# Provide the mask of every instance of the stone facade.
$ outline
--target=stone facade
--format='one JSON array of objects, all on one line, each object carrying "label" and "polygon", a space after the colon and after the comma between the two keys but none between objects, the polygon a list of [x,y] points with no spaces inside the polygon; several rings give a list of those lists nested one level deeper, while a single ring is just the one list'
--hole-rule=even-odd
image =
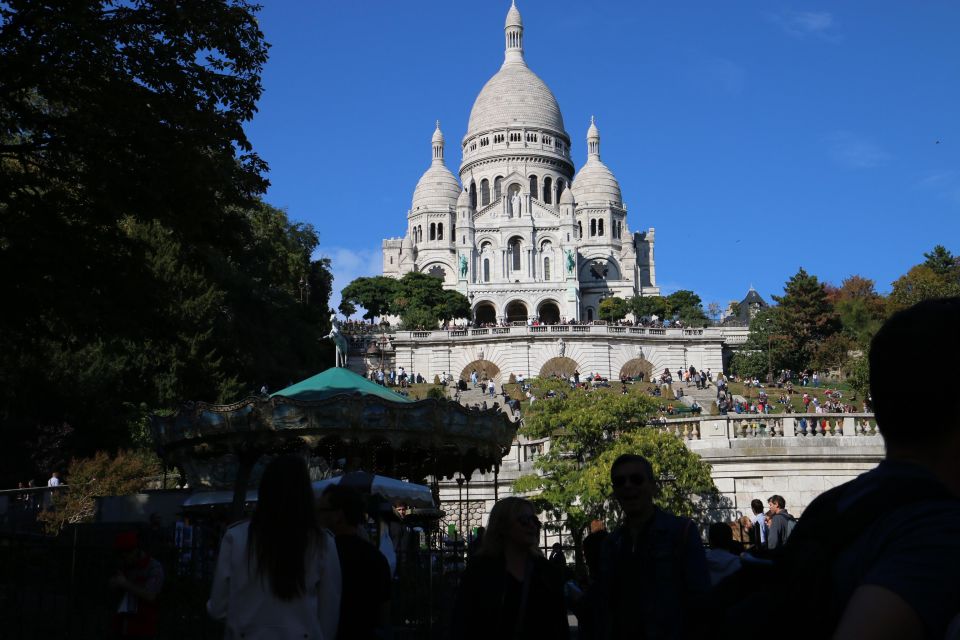
[{"label": "stone facade", "polygon": [[482,324],[539,319],[550,324],[565,320],[594,320],[600,300],[609,296],[658,295],[654,263],[654,228],[634,234],[627,225],[627,211],[617,179],[600,159],[600,133],[592,120],[587,133],[587,160],[576,176],[571,146],[558,103],[547,85],[526,65],[523,55],[523,23],[517,8],[512,5],[505,24],[505,58],[500,70],[484,85],[471,110],[467,133],[463,140],[459,180],[447,169],[444,158],[445,140],[438,123],[433,135],[431,164],[415,188],[404,237],[383,240],[383,274],[398,277],[413,270],[441,277],[445,287],[458,290],[470,298],[475,320]]}]

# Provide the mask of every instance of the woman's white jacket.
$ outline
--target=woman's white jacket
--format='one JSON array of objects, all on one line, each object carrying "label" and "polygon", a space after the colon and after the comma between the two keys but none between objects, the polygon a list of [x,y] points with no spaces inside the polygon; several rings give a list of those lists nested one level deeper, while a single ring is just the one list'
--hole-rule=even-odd
[{"label": "woman's white jacket", "polygon": [[248,559],[249,521],[243,521],[228,528],[221,544],[210,598],[206,608],[213,618],[226,621],[226,635],[227,639],[260,640],[335,640],[340,608],[341,586],[341,570],[334,538],[326,531],[321,535],[319,543],[308,550],[306,561],[306,591],[302,597],[291,601],[282,601],[275,597],[266,582],[257,575],[255,558]]}]

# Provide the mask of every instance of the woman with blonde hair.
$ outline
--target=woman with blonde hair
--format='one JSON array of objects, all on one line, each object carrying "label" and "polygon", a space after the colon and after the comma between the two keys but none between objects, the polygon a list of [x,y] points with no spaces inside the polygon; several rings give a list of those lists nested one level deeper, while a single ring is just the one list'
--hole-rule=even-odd
[{"label": "woman with blonde hair", "polygon": [[541,525],[532,503],[520,497],[508,497],[497,502],[491,511],[482,544],[463,574],[455,603],[450,638],[488,640],[493,637],[536,639],[541,638],[569,638],[562,573],[541,555],[538,549]]},{"label": "woman with blonde hair", "polygon": [[305,461],[299,457],[288,455],[276,458],[265,469],[260,484],[256,509],[251,519],[239,522],[228,528],[221,544],[211,594],[206,607],[211,617],[226,621],[226,637],[253,640],[283,640],[287,639],[332,640],[336,637],[340,606],[341,584],[340,564],[333,536],[319,526],[315,516],[312,487]]}]

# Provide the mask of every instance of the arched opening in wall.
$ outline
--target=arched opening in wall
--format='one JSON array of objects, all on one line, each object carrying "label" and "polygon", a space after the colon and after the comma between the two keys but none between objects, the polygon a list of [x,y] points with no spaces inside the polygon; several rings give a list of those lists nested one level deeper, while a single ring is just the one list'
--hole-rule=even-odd
[{"label": "arched opening in wall", "polygon": [[483,282],[490,282],[490,262],[489,258],[483,258]]},{"label": "arched opening in wall", "polygon": [[485,206],[489,204],[490,200],[490,195],[489,182],[486,178],[481,181],[480,194],[481,202],[481,206]]},{"label": "arched opening in wall", "polygon": [[526,305],[520,301],[511,301],[506,307],[506,314],[508,322],[526,322],[528,317],[528,313]]},{"label": "arched opening in wall", "polygon": [[437,240],[443,240],[443,223],[438,223],[437,228]]},{"label": "arched opening in wall", "polygon": [[652,377],[653,365],[644,358],[635,358],[628,361],[622,366],[619,374],[620,378],[628,378],[634,380],[650,381]]},{"label": "arched opening in wall", "polygon": [[495,324],[497,319],[494,305],[489,302],[482,302],[477,304],[474,310],[474,316],[475,324],[479,326],[486,324]]},{"label": "arched opening in wall", "polygon": [[591,306],[586,309],[587,321],[591,323],[594,319],[594,310]]},{"label": "arched opening in wall", "polygon": [[494,200],[498,200],[501,196],[502,180],[502,176],[497,176],[494,180]]},{"label": "arched opening in wall", "polygon": [[436,239],[436,225],[435,223],[431,223],[429,232],[430,234],[429,238],[431,241]]},{"label": "arched opening in wall", "polygon": [[557,182],[557,196],[558,202],[563,192],[565,187],[565,183],[562,179],[558,179]]},{"label": "arched opening in wall", "polygon": [[508,253],[510,264],[510,268],[512,272],[519,272],[521,269],[521,239],[516,237],[511,239],[508,245]]},{"label": "arched opening in wall", "polygon": [[538,179],[536,175],[531,175],[529,179],[529,190],[532,197],[536,198],[539,196],[538,183]]},{"label": "arched opening in wall", "polygon": [[475,182],[471,182],[470,187],[470,196],[471,206],[476,208],[477,204],[477,191]]},{"label": "arched opening in wall", "polygon": [[423,240],[423,231],[422,226],[418,226],[417,229],[418,242],[422,242]]},{"label": "arched opening in wall", "polygon": [[539,307],[538,312],[539,320],[545,324],[558,324],[560,321],[560,314],[558,304],[553,301],[544,301]]},{"label": "arched opening in wall", "polygon": [[547,204],[552,204],[552,179],[549,177],[545,177],[543,181],[543,202]]},{"label": "arched opening in wall", "polygon": [[597,235],[597,228],[596,219],[591,219],[590,224],[590,233],[591,237],[593,237]]},{"label": "arched opening in wall", "polygon": [[599,219],[598,222],[598,236],[604,236],[604,223],[603,219]]},{"label": "arched opening in wall", "polygon": [[558,377],[564,379],[570,379],[579,368],[576,361],[567,357],[556,357],[548,360],[541,368],[539,374],[540,378]]},{"label": "arched opening in wall", "polygon": [[550,281],[551,278],[550,259],[549,257],[544,257],[543,262],[543,277],[544,281]]},{"label": "arched opening in wall", "polygon": [[583,238],[583,229],[582,222],[578,220],[577,225],[577,237],[581,239]]},{"label": "arched opening in wall", "polygon": [[494,363],[487,360],[475,360],[462,369],[460,376],[461,380],[469,381],[473,372],[477,373],[479,379],[497,380],[500,374],[500,369]]}]

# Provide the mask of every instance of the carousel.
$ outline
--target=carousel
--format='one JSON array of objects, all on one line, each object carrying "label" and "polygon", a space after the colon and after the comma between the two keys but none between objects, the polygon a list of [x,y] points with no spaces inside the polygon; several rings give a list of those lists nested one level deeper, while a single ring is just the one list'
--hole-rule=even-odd
[{"label": "carousel", "polygon": [[305,456],[315,481],[354,471],[361,471],[422,483],[430,477],[435,496],[439,479],[468,476],[474,471],[496,472],[516,433],[516,426],[500,409],[471,409],[451,400],[429,399],[414,401],[342,367],[335,367],[270,395],[252,396],[232,404],[186,402],[174,416],[151,416],[151,428],[158,452],[167,465],[178,468],[188,487],[199,492],[231,491],[234,514],[241,514],[248,490],[256,488],[260,472],[270,457],[276,454],[298,452]]}]

